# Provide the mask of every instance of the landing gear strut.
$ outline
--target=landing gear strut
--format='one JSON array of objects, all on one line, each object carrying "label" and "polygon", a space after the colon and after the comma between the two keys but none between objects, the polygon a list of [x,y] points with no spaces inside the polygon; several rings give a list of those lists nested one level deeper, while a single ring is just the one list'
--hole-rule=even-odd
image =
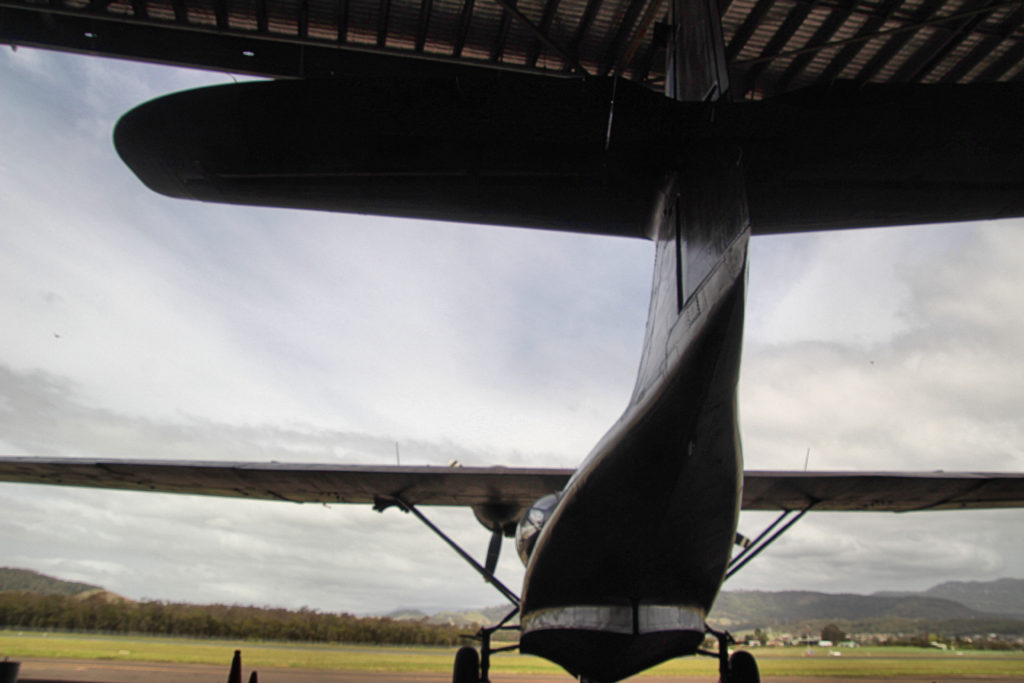
[{"label": "landing gear strut", "polygon": [[734,638],[726,631],[716,631],[705,625],[706,632],[716,638],[718,642],[718,652],[713,652],[701,650],[697,653],[717,658],[719,663],[720,683],[760,683],[759,671],[754,657],[748,652],[740,650],[729,656],[728,646],[735,643]]},{"label": "landing gear strut", "polygon": [[[415,506],[397,496],[392,498],[375,498],[374,509],[381,513],[390,506],[397,506],[403,511],[414,515],[444,541],[466,561],[489,583],[514,605],[513,609],[495,626],[481,628],[473,637],[481,641],[480,654],[471,645],[460,648],[456,655],[453,670],[453,683],[489,683],[490,656],[494,653],[516,650],[519,644],[495,648],[491,646],[491,636],[498,630],[518,630],[519,626],[507,626],[508,622],[519,613],[520,598],[496,578],[494,574],[500,552],[501,540],[507,527],[499,520],[494,522],[485,566],[478,562],[420,512]],[[475,507],[474,511],[481,522],[487,523]],[[502,506],[498,506],[497,512],[506,512]]]},{"label": "landing gear strut", "polygon": [[[481,641],[479,657],[473,647],[467,646],[460,649],[456,656],[453,677],[453,683],[489,683],[490,658],[492,654],[514,650],[518,648],[518,644],[495,648],[491,646],[492,635],[498,630],[518,630],[519,626],[506,626],[507,622],[518,614],[518,606],[509,613],[495,626],[481,628],[473,637]],[[472,661],[472,666],[467,662]]]}]

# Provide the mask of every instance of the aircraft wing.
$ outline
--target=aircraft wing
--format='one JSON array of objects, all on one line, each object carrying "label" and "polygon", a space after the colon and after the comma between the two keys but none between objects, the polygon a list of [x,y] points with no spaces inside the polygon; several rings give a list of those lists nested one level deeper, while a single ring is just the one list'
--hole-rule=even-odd
[{"label": "aircraft wing", "polygon": [[117,460],[49,459],[33,457],[2,457],[0,461],[0,481],[272,500],[302,503],[372,503],[397,497],[411,504],[470,506],[494,504],[528,506],[544,495],[563,489],[574,470],[491,467],[371,466],[316,464]]},{"label": "aircraft wing", "polygon": [[[320,464],[115,460],[95,460],[71,458],[0,457],[0,481],[258,499],[308,503],[372,503],[399,497],[411,504],[461,506],[497,504],[527,507],[542,496],[563,489],[574,471],[570,469],[486,467],[376,466]],[[802,509],[813,503],[816,511],[899,511],[1024,507],[1024,473],[851,472],[746,471],[742,508],[749,510]]]},{"label": "aircraft wing", "polygon": [[801,510],[814,503],[813,511],[882,511],[903,512],[925,510],[941,510],[1024,507],[1024,473],[902,472],[794,472],[746,471],[744,481],[743,510]]}]

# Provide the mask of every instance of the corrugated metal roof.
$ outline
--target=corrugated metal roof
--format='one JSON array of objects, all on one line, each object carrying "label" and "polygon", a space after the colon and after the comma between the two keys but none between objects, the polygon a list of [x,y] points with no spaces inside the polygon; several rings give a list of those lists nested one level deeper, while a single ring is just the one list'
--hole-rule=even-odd
[{"label": "corrugated metal roof", "polygon": [[[604,75],[615,72],[653,88],[662,87],[664,54],[657,24],[670,22],[670,0],[0,0],[0,41],[280,76],[322,76],[366,65],[367,55],[410,56],[556,74],[581,73]],[[1024,80],[1024,6],[1020,0],[734,0],[720,9],[734,97],[764,97],[840,78],[876,82],[962,83]]]}]

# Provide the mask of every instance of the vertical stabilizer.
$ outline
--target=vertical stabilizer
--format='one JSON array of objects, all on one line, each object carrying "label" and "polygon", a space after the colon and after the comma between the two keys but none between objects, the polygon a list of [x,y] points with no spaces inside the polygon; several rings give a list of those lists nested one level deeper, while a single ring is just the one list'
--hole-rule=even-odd
[{"label": "vertical stabilizer", "polygon": [[666,69],[666,95],[674,100],[708,102],[726,98],[729,84],[718,4],[716,0],[672,0],[673,32],[669,42]]}]

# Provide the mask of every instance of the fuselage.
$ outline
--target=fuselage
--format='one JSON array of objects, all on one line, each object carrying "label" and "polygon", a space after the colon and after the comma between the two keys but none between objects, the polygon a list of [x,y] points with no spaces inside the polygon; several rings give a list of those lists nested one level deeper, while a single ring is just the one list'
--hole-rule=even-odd
[{"label": "fuselage", "polygon": [[738,153],[727,146],[693,145],[669,175],[651,211],[650,235],[657,247],[647,331],[636,389],[624,414],[582,463],[541,533],[528,565],[522,605],[522,651],[553,659],[574,674],[601,681],[616,681],[674,656],[692,654],[704,639],[704,619],[721,586],[735,535],[742,482],[742,459],[737,425],[736,394],[742,333],[749,226]]}]

